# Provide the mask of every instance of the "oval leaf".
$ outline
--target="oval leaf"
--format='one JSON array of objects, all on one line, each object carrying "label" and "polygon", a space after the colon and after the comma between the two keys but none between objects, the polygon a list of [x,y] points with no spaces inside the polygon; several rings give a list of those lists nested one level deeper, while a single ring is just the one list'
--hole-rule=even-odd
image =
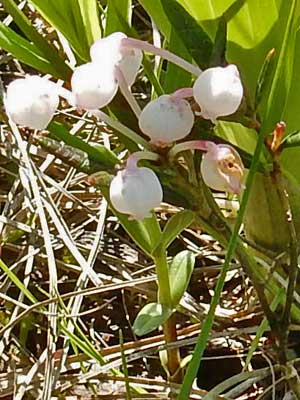
[{"label": "oval leaf", "polygon": [[195,262],[195,257],[194,253],[185,250],[177,254],[174,258],[170,266],[169,273],[170,287],[172,304],[175,308],[179,304],[180,300],[188,286],[193,270]]},{"label": "oval leaf", "polygon": [[165,322],[172,314],[174,310],[170,309],[163,305],[158,303],[150,303],[143,307],[143,308],[138,314],[133,325],[133,329],[136,335],[141,336],[151,332],[156,329]]},{"label": "oval leaf", "polygon": [[169,245],[173,242],[177,236],[193,222],[194,218],[194,213],[189,210],[183,210],[171,217],[168,221],[162,233],[161,238],[153,252],[153,255],[158,255],[161,251],[165,251]]}]

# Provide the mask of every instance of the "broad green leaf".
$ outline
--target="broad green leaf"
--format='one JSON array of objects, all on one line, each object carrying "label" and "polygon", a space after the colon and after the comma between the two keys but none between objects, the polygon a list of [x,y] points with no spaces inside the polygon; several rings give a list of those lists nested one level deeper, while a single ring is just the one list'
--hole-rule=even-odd
[{"label": "broad green leaf", "polygon": [[138,0],[138,1],[142,6],[150,17],[154,20],[159,29],[163,34],[168,41],[170,40],[171,28],[171,24],[166,14],[165,13],[161,0]]},{"label": "broad green leaf", "polygon": [[132,0],[108,0],[107,3],[106,21],[105,32],[105,36],[117,31],[123,31],[123,25],[122,21],[126,21],[127,25],[131,26],[131,18]]},{"label": "broad green leaf", "polygon": [[216,135],[224,139],[239,148],[250,154],[253,154],[255,147],[257,139],[257,134],[255,130],[247,128],[239,124],[231,122],[219,121],[214,131]]},{"label": "broad green leaf", "polygon": [[79,5],[81,14],[82,22],[84,27],[84,31],[87,38],[89,45],[93,44],[97,39],[101,38],[101,31],[98,10],[97,1],[93,0],[78,0]]},{"label": "broad green leaf", "polygon": [[153,253],[155,255],[159,254],[167,249],[170,244],[174,241],[177,236],[193,222],[194,218],[194,213],[189,210],[183,210],[171,217],[168,221],[163,231],[159,241]]},{"label": "broad green leaf", "polygon": [[163,305],[158,303],[149,303],[141,309],[135,320],[133,325],[133,329],[136,335],[140,336],[145,335],[151,332],[156,329],[165,322],[166,322],[168,318],[172,315],[173,311],[174,310],[170,309]]},{"label": "broad green leaf", "polygon": [[[166,70],[164,75],[162,75],[163,84],[163,88],[165,93],[171,93],[175,91],[181,87],[187,87],[191,85],[192,79],[191,74],[185,71],[181,68],[175,65],[170,62],[168,62]],[[174,28],[172,26],[168,48],[170,51],[174,51],[178,55],[179,55],[186,60],[191,62],[192,58],[186,48],[182,41],[179,37]]]},{"label": "broad green leaf", "polygon": [[56,77],[58,72],[52,64],[36,46],[28,41],[8,27],[1,23],[0,24],[0,47],[6,51],[10,53],[20,61],[44,73],[48,73]]},{"label": "broad green leaf", "polygon": [[41,14],[48,22],[65,36],[76,53],[82,61],[87,61],[90,59],[89,52],[89,47],[94,41],[100,37],[100,23],[98,17],[96,0],[89,0],[88,2],[81,0],[66,0],[62,1],[50,0],[30,0],[31,2]]},{"label": "broad green leaf", "polygon": [[41,35],[37,31],[32,25],[31,21],[27,18],[23,12],[18,8],[14,0],[2,0],[3,6],[7,13],[11,15],[14,21],[18,26],[27,38],[30,41],[36,46],[43,55],[45,59],[49,61],[52,65],[52,66],[56,71],[55,77],[63,79],[67,79],[71,76],[72,71],[60,56],[54,46],[50,43]]},{"label": "broad green leaf", "polygon": [[[231,19],[228,22],[227,48],[226,57],[228,61],[237,64],[241,72],[243,80],[253,99],[255,91],[257,77],[266,55],[271,48],[275,48],[279,50],[282,40],[282,15],[281,4],[285,3],[289,8],[290,2],[282,2],[282,0],[270,0],[266,1],[256,0],[245,0],[242,6],[237,7],[237,13],[226,17]],[[209,34],[212,40],[217,30],[218,18],[227,11],[236,3],[243,3],[239,1],[229,0],[216,0],[212,1],[200,0],[178,0]],[[248,61],[255,59],[255,63]]]},{"label": "broad green leaf", "polygon": [[175,0],[161,0],[164,10],[174,30],[185,46],[188,52],[201,68],[206,68],[209,64],[210,57],[212,52],[213,44],[210,38],[193,17]]},{"label": "broad green leaf", "polygon": [[155,245],[159,239],[160,231],[159,225],[155,216],[147,218],[142,221],[133,221],[128,219],[128,216],[115,212],[123,227],[135,242],[146,254],[151,255],[152,252]]},{"label": "broad green leaf", "polygon": [[183,295],[187,288],[193,271],[195,260],[195,255],[191,252],[186,250],[177,254],[173,259],[170,265],[169,270],[169,276],[171,296],[172,304],[174,308],[178,305]]},{"label": "broad green leaf", "polygon": [[[243,248],[239,242],[239,231],[243,221],[247,205],[250,195],[252,187],[255,181],[255,177],[261,153],[264,146],[264,139],[268,133],[270,111],[273,111],[272,102],[276,100],[274,97],[278,90],[278,77],[282,74],[283,61],[288,48],[287,44],[290,38],[292,22],[294,17],[296,0],[290,3],[290,8],[287,20],[282,22],[285,29],[283,36],[283,44],[281,48],[274,78],[270,90],[270,98],[268,99],[267,108],[268,112],[262,125],[260,134],[258,138],[251,166],[247,177],[246,188],[242,198],[237,218],[228,246],[224,265],[217,283],[209,311],[202,327],[194,352],[192,359],[189,365],[177,399],[184,400],[188,398],[201,361],[202,357],[213,323],[215,311],[220,299],[222,291],[231,259],[237,249],[244,252]],[[250,256],[245,253],[248,265],[249,273],[253,274],[252,279],[255,285],[260,281],[259,272],[261,271],[256,271],[256,264]]]}]

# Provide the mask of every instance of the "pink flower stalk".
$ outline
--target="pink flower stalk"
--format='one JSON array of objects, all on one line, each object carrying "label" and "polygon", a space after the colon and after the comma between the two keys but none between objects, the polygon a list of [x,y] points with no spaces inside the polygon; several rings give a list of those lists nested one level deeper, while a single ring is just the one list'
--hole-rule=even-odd
[{"label": "pink flower stalk", "polygon": [[194,115],[189,103],[184,98],[192,95],[191,90],[184,88],[186,89],[180,89],[171,95],[163,95],[148,103],[142,111],[139,118],[139,126],[142,132],[150,138],[152,143],[158,146],[166,146],[177,140],[179,140],[187,136],[190,132],[194,123]]},{"label": "pink flower stalk", "polygon": [[200,68],[188,62],[180,57],[169,51],[155,46],[147,42],[140,40],[132,38],[124,38],[122,41],[122,46],[131,49],[139,49],[159,56],[171,62],[194,75],[199,76],[202,72]]},{"label": "pink flower stalk", "polygon": [[176,154],[183,151],[196,149],[206,152],[202,157],[200,169],[204,181],[207,186],[215,190],[228,192],[236,194],[240,193],[244,187],[243,182],[244,168],[243,163],[237,151],[232,146],[224,144],[216,144],[210,141],[192,141],[181,143],[173,147],[169,154],[170,159],[174,158]]},{"label": "pink flower stalk", "polygon": [[159,156],[153,153],[139,152],[134,153],[128,158],[126,166],[124,170],[119,171],[112,181],[110,187],[110,199],[113,206],[120,213],[128,214],[130,219],[139,220],[150,217],[152,209],[159,206],[163,198],[163,193],[161,185],[156,175],[150,168],[142,167],[138,167],[137,164],[140,159],[149,159],[156,160]]},{"label": "pink flower stalk", "polygon": [[6,112],[14,123],[34,129],[45,129],[53,117],[59,103],[58,86],[54,83],[45,78],[38,76],[27,76],[24,78],[16,79],[8,85],[5,102]]},{"label": "pink flower stalk", "polygon": [[193,86],[194,98],[201,108],[201,116],[206,119],[211,119],[214,123],[218,117],[230,115],[237,111],[243,97],[243,88],[238,70],[235,65],[229,65],[225,67],[216,67],[207,69],[197,78]]}]

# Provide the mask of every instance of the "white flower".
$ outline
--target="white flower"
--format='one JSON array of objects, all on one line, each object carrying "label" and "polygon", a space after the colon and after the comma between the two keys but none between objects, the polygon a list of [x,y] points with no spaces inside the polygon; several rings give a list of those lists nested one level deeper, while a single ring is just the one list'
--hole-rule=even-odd
[{"label": "white flower", "polygon": [[210,119],[214,122],[218,116],[226,116],[234,113],[238,109],[243,97],[243,88],[238,70],[235,65],[229,65],[225,67],[218,67],[210,68],[201,73],[195,82],[193,88],[194,98],[201,108],[201,114],[203,118]]},{"label": "white flower", "polygon": [[174,97],[171,95],[163,95],[148,103],[142,111],[139,118],[139,126],[142,132],[151,138],[151,142],[157,145],[163,145],[168,144],[183,138],[189,134],[194,124],[194,115],[189,104],[186,100]]},{"label": "white flower", "polygon": [[115,32],[106,37],[98,40],[90,47],[90,53],[92,62],[102,65],[105,64],[114,70],[114,66],[118,66],[122,72],[126,81],[129,86],[133,84],[141,64],[142,60],[142,54],[141,50],[122,47],[122,40],[128,37],[123,32]]},{"label": "white flower", "polygon": [[45,129],[53,117],[54,114],[59,103],[59,98],[56,85],[44,78],[37,76],[27,76],[27,77],[15,80],[8,85],[7,90],[5,104],[6,111],[7,113],[14,123],[34,129]]},{"label": "white flower", "polygon": [[144,167],[127,167],[123,170],[118,172],[116,176],[113,179],[110,186],[110,199],[114,208],[121,213],[128,214],[131,219],[140,220],[151,216],[150,211],[154,208],[159,206],[163,197],[162,187],[156,175],[151,169]]},{"label": "white flower", "polygon": [[201,171],[203,179],[207,186],[215,190],[224,191],[239,194],[244,186],[242,183],[244,168],[241,158],[235,149],[228,145],[223,144],[217,145],[212,143],[209,150],[202,156],[201,167]]},{"label": "white flower", "polygon": [[72,76],[71,81],[72,93],[73,91],[75,105],[80,108],[91,110],[101,108],[110,103],[117,91],[118,87],[116,79],[114,77],[114,71],[109,67],[105,65],[101,66],[95,63],[86,63],[76,68]]}]

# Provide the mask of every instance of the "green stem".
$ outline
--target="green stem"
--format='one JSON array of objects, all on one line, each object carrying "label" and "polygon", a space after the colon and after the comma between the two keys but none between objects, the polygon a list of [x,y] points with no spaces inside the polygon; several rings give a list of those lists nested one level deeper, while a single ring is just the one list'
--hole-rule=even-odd
[{"label": "green stem", "polygon": [[[168,307],[168,308],[172,308],[172,304],[170,288],[169,273],[169,269],[167,260],[166,251],[161,251],[159,255],[154,257],[154,261],[156,266],[156,271],[158,282],[158,302]],[[179,349],[173,348],[167,348],[168,362],[168,370],[170,375],[169,380],[172,382],[180,383],[182,379],[180,367],[180,356]],[[178,341],[177,340],[176,317],[174,314],[163,324],[163,330],[165,338],[166,344]]]},{"label": "green stem", "polygon": [[167,260],[166,253],[165,251],[162,251],[158,256],[154,257],[155,267],[156,265],[156,271],[158,282],[158,302],[164,305],[169,308],[172,308],[171,293],[170,289],[169,272],[168,264]]}]

